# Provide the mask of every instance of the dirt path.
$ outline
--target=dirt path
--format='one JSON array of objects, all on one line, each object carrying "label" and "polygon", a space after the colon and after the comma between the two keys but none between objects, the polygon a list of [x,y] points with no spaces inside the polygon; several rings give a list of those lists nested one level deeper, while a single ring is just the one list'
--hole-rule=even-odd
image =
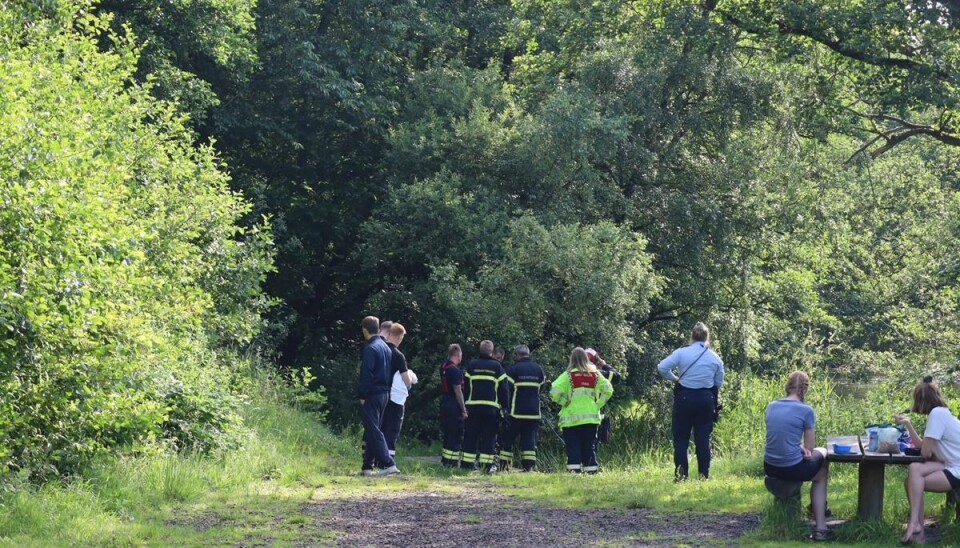
[{"label": "dirt path", "polygon": [[432,492],[407,492],[374,494],[351,498],[333,498],[307,504],[303,511],[315,519],[319,529],[335,534],[339,546],[471,546],[478,547],[543,546],[647,546],[678,545],[708,546],[736,544],[736,540],[759,523],[760,514],[700,514],[664,515],[648,509],[620,510],[609,509],[585,511],[537,507],[529,501],[499,494],[492,488],[471,487],[459,494]]}]

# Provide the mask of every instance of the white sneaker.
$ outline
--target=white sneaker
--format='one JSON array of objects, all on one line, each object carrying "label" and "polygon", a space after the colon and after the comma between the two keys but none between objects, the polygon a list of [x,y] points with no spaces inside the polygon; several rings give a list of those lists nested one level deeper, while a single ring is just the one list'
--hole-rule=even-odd
[{"label": "white sneaker", "polygon": [[367,476],[367,477],[375,475],[375,474],[374,470],[370,469],[362,469],[360,475],[363,476]]},{"label": "white sneaker", "polygon": [[400,472],[396,465],[394,465],[379,471],[379,476],[385,476],[397,474],[400,474]]}]

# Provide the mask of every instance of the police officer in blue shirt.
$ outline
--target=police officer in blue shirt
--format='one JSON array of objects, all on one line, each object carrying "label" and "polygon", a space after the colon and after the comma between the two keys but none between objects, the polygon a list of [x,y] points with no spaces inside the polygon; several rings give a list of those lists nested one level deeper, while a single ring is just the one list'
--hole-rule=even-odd
[{"label": "police officer in blue shirt", "polygon": [[662,376],[674,383],[675,394],[672,416],[672,427],[676,481],[687,480],[689,467],[687,455],[692,428],[694,432],[698,470],[702,479],[708,479],[711,456],[711,437],[713,429],[718,390],[722,386],[724,378],[723,361],[709,346],[709,330],[703,322],[697,322],[692,331],[690,345],[678,349],[658,364],[657,369]]}]

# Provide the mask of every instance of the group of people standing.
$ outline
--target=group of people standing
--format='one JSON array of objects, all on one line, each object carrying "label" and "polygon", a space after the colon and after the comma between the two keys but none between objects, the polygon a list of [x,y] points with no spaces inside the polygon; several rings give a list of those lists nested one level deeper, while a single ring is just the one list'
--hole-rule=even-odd
[{"label": "group of people standing", "polygon": [[[461,368],[463,353],[459,344],[449,345],[447,358],[440,368],[441,390],[440,420],[443,442],[441,461],[443,465],[492,473],[512,467],[517,456],[514,450],[519,438],[519,459],[522,471],[536,470],[538,438],[541,420],[541,393],[547,378],[543,367],[533,360],[528,345],[518,345],[514,351],[515,362],[508,367],[504,367],[505,350],[494,347],[493,341],[485,340],[479,344],[479,357]],[[595,473],[598,469],[596,450],[599,429],[605,418],[602,409],[613,393],[612,382],[619,381],[621,375],[600,358],[596,351],[577,347],[572,352],[567,370],[551,383],[550,398],[560,405],[559,422],[567,451],[567,469],[575,473]]]},{"label": "group of people standing", "polygon": [[[486,339],[479,344],[479,356],[462,368],[463,352],[459,344],[451,344],[439,371],[441,388],[440,423],[442,434],[441,464],[493,473],[512,466],[517,455],[523,472],[536,470],[537,446],[541,420],[541,394],[547,378],[542,366],[533,360],[528,345],[516,346],[513,365],[504,366],[505,351]],[[377,467],[383,475],[398,473],[394,457],[409,388],[417,381],[399,347],[406,332],[402,325],[367,316],[361,324],[366,344],[363,350],[360,381],[360,399],[364,429],[363,475],[372,475]],[[709,329],[701,322],[693,328],[690,345],[678,349],[659,364],[658,371],[675,385],[673,416],[674,462],[677,481],[688,478],[687,454],[692,430],[695,438],[700,477],[708,479],[711,455],[710,438],[719,404],[717,396],[724,377],[723,362],[709,346]],[[598,473],[597,444],[610,439],[611,421],[603,410],[622,376],[592,348],[573,348],[565,371],[550,383],[549,398],[560,406],[558,419],[567,455],[567,470],[573,473]],[[519,444],[519,455],[513,451]]]},{"label": "group of people standing", "polygon": [[[541,392],[547,379],[543,367],[532,359],[528,345],[516,346],[513,365],[504,366],[505,351],[486,339],[479,344],[479,356],[461,368],[463,353],[459,344],[451,344],[440,370],[441,397],[442,465],[493,472],[511,467],[517,455],[513,450],[519,438],[519,460],[523,471],[534,471],[537,464],[537,445],[541,419]],[[406,333],[404,326],[368,316],[361,322],[364,339],[359,392],[364,433],[363,475],[399,473],[394,458],[409,388],[418,381],[399,348]],[[718,392],[724,381],[724,363],[709,345],[710,330],[701,322],[693,327],[690,344],[679,348],[657,365],[659,373],[674,384],[673,427],[675,480],[686,480],[689,473],[688,453],[692,430],[700,478],[709,479],[712,431],[720,409]],[[797,370],[788,377],[784,397],[770,403],[766,411],[765,475],[787,481],[811,482],[811,509],[815,523],[811,540],[827,540],[831,536],[826,524],[828,468],[826,448],[815,446],[816,412],[805,402],[810,383],[808,374]],[[579,347],[572,350],[566,370],[550,384],[549,397],[560,406],[559,423],[567,455],[567,470],[574,473],[597,473],[597,440],[609,439],[609,420],[602,411],[621,375],[593,350]],[[912,412],[929,416],[923,437],[917,433],[907,412],[893,416],[896,423],[903,425],[926,461],[911,464],[904,484],[910,505],[910,518],[902,542],[924,542],[924,491],[947,492],[960,488],[960,420],[952,414],[932,378],[927,377],[913,389]]]},{"label": "group of people standing", "polygon": [[418,381],[414,372],[408,368],[406,358],[399,349],[407,330],[401,324],[387,321],[381,323],[377,317],[369,316],[363,319],[361,326],[363,335],[366,342],[363,348],[360,374],[359,397],[364,434],[363,462],[361,471],[362,475],[374,475],[377,468],[380,475],[399,474],[394,458],[396,454],[396,445],[402,426],[406,401],[410,387]]}]

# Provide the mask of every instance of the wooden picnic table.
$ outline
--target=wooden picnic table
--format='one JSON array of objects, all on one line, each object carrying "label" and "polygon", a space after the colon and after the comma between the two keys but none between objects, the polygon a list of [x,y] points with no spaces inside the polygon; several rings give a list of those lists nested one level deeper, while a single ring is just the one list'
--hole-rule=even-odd
[{"label": "wooden picnic table", "polygon": [[[860,436],[829,436],[827,461],[842,463],[855,463],[859,465],[858,476],[858,518],[863,519],[878,519],[882,516],[884,489],[885,466],[890,465],[906,465],[925,460],[920,456],[914,456],[901,453],[884,453],[865,451]],[[853,447],[853,452],[849,454],[839,454],[834,452],[834,443]]]}]

